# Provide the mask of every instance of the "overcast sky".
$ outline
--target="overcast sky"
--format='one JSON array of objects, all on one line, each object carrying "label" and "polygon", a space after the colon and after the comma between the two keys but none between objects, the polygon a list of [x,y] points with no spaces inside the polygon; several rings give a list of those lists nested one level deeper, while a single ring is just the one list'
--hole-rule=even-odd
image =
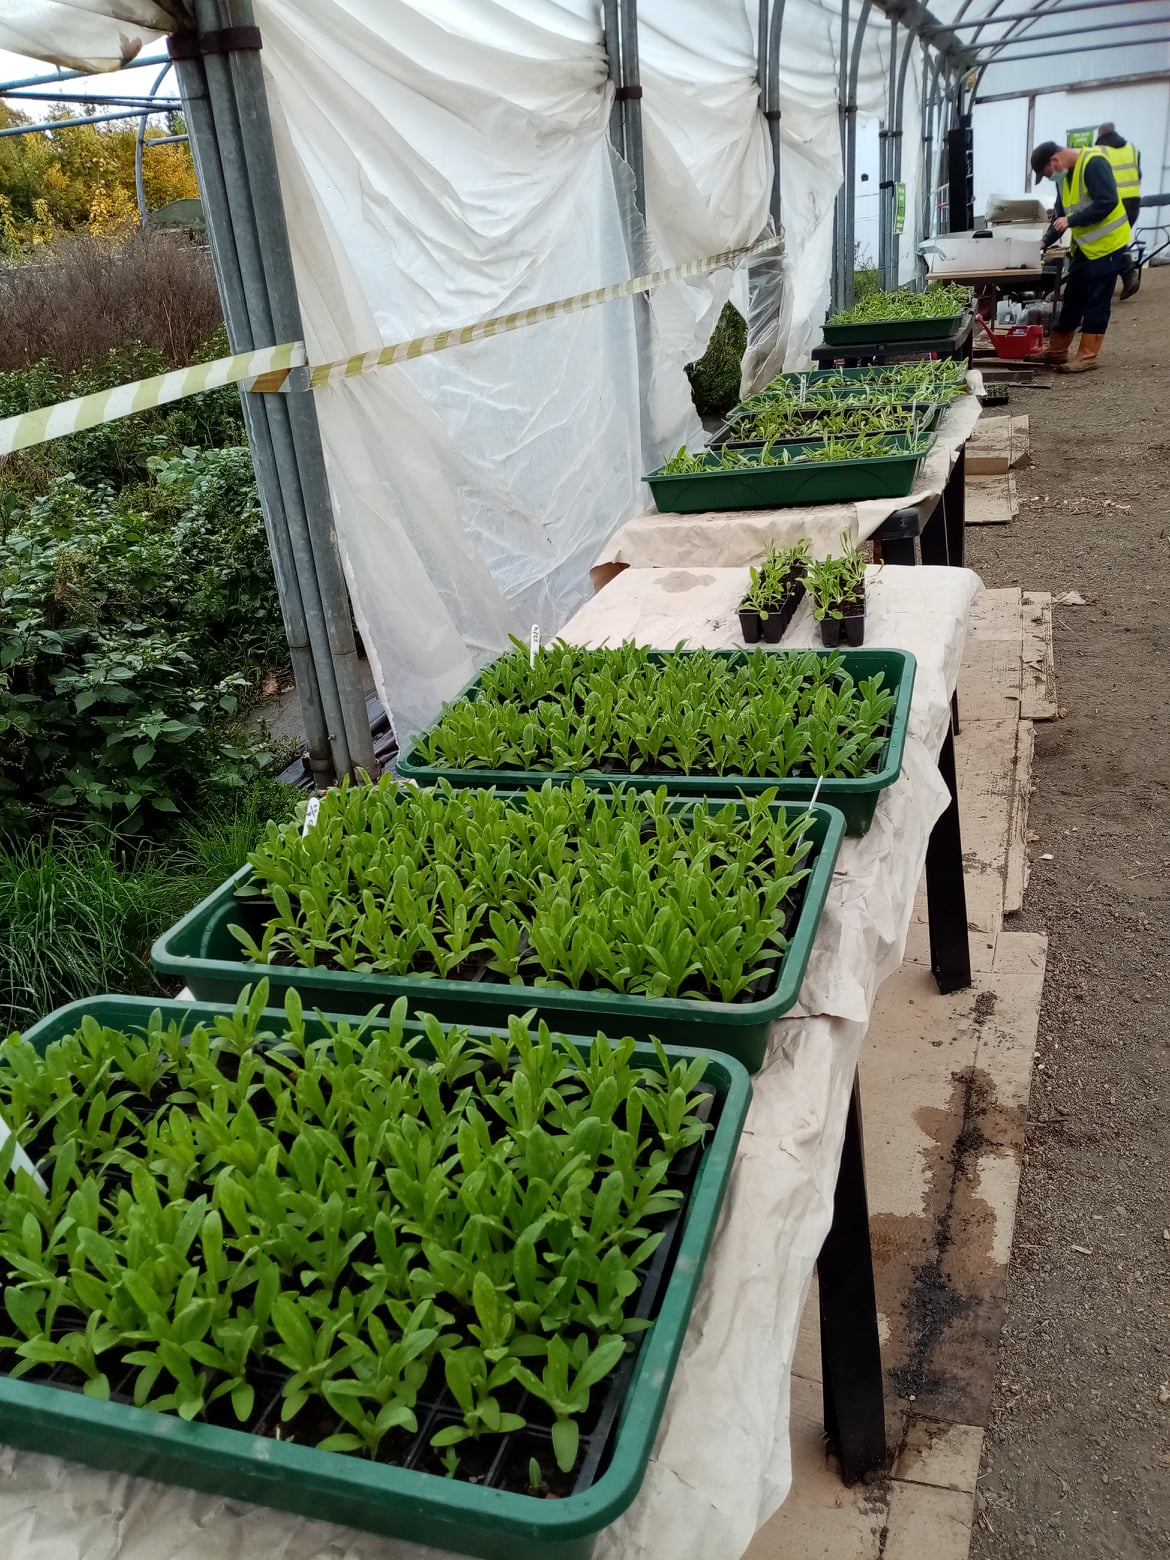
[{"label": "overcast sky", "polygon": [[[96,94],[145,95],[157,74],[157,69],[145,69],[132,67],[118,72],[98,74],[61,83],[60,90],[72,93],[91,91]],[[20,55],[0,50],[0,85],[7,82],[52,74],[54,67]],[[10,105],[29,115],[52,109],[52,103],[8,99]],[[163,44],[142,51],[149,58],[158,58],[163,52]],[[173,78],[164,83],[162,92],[177,96],[177,86],[172,85]],[[54,86],[46,84],[37,91],[54,92]],[[76,104],[77,112],[83,112],[81,104]]]}]

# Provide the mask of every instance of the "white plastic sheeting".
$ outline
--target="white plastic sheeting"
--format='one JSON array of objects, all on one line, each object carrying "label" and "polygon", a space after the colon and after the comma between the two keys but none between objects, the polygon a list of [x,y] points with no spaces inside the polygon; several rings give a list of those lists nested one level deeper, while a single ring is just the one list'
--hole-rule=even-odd
[{"label": "white plastic sheeting", "polygon": [[[868,834],[844,841],[796,1011],[773,1028],[767,1061],[753,1081],[753,1098],[718,1230],[708,1259],[646,1479],[631,1508],[600,1537],[594,1560],[739,1560],[755,1531],[784,1500],[790,1484],[789,1383],[797,1330],[817,1253],[828,1230],[846,1111],[857,1061],[878,984],[900,965],[930,830],[948,799],[934,759],[948,726],[969,608],[980,584],[970,571],[945,568],[891,568],[868,574],[867,643],[909,649],[918,662],[902,775],[882,799]],[[131,1478],[94,1472],[55,1459],[0,1450],[0,1554],[24,1560],[449,1560],[446,1554]],[[741,569],[630,569],[590,601],[564,629],[567,639],[589,645],[631,638],[645,644],[732,647],[739,636],[734,610],[747,582]],[[785,642],[812,645],[816,627],[804,603]]]},{"label": "white plastic sheeting", "polygon": [[171,20],[164,8],[153,0],[4,0],[0,20],[0,43],[5,49],[66,68],[101,72],[115,70],[131,61],[146,46],[154,42],[170,29]]},{"label": "white plastic sheeting", "polygon": [[[553,299],[632,274],[621,217],[626,181],[615,178],[607,138],[611,97],[596,6],[585,0],[500,0],[491,6],[441,0],[263,0],[256,6],[310,358],[318,361]],[[327,388],[317,397],[341,541],[362,635],[401,738],[409,736],[512,634],[555,629],[587,592],[587,565],[613,524],[637,507],[644,464],[698,431],[681,365],[699,352],[727,278],[656,294],[649,351],[639,375],[632,300]],[[753,98],[754,43],[740,0],[694,8],[685,44],[669,37],[666,6],[647,5],[642,67],[656,104],[647,114],[646,176],[651,263],[666,263],[748,243],[764,227],[771,168]],[[643,402],[648,403],[649,450],[639,444]]]}]

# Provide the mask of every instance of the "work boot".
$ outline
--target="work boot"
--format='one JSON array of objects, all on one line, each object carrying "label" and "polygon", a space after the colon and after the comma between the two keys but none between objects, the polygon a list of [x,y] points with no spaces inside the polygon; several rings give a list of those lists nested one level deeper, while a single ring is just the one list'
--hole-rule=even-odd
[{"label": "work boot", "polygon": [[1066,363],[1058,366],[1058,372],[1069,373],[1079,373],[1094,369],[1098,366],[1097,359],[1105,334],[1090,334],[1082,332],[1078,354]]},{"label": "work boot", "polygon": [[1058,366],[1068,363],[1069,348],[1070,348],[1075,335],[1075,331],[1053,331],[1050,337],[1048,348],[1041,354],[1040,362]]},{"label": "work boot", "polygon": [[1136,267],[1122,274],[1123,285],[1119,301],[1123,301],[1131,297],[1139,290],[1141,277],[1140,269]]}]

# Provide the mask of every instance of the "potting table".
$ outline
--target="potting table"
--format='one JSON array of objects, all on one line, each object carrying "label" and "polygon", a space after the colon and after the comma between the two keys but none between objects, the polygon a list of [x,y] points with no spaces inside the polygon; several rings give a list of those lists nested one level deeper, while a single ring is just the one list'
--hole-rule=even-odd
[{"label": "potting table", "polygon": [[810,351],[817,368],[842,367],[858,367],[871,364],[904,363],[931,357],[971,360],[973,347],[974,315],[970,312],[960,320],[952,335],[945,337],[924,337],[918,340],[879,340],[838,344],[822,343]]},{"label": "potting table", "polygon": [[[754,1092],[720,1226],[707,1263],[646,1480],[632,1507],[599,1538],[593,1560],[739,1560],[756,1530],[784,1500],[790,1483],[789,1394],[797,1330],[815,1267],[819,1266],[826,1427],[848,1473],[855,1476],[885,1461],[885,1438],[878,1331],[869,1249],[857,1065],[877,987],[901,964],[917,886],[926,865],[935,895],[939,821],[954,804],[935,757],[946,747],[969,607],[980,586],[968,570],[930,566],[870,572],[866,642],[911,650],[918,664],[901,778],[884,795],[867,835],[845,840],[796,1009],[775,1025]],[[0,1553],[43,1553],[57,1560],[228,1560],[279,1553],[283,1560],[451,1560],[447,1553],[353,1532],[149,1481],[82,1469],[60,1459],[0,1449]],[[564,625],[564,638],[587,645],[630,638],[655,647],[734,645],[745,568],[628,569]],[[787,645],[811,645],[815,629],[806,602],[788,631]]]}]

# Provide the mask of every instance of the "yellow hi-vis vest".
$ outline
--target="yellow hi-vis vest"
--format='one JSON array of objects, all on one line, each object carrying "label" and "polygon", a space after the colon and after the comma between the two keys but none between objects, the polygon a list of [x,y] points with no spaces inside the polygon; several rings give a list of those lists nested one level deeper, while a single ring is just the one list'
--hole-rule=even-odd
[{"label": "yellow hi-vis vest", "polygon": [[[1132,232],[1121,200],[1119,197],[1112,210],[1104,220],[1088,227],[1069,226],[1073,244],[1087,260],[1099,259],[1127,247],[1132,241]],[[1077,207],[1084,197],[1083,174],[1088,159],[1102,156],[1104,148],[1089,148],[1081,151],[1073,168],[1067,173],[1062,186],[1062,202],[1066,215]]]},{"label": "yellow hi-vis vest", "polygon": [[1096,149],[1103,152],[1112,166],[1117,184],[1119,197],[1123,200],[1141,198],[1138,151],[1134,144],[1128,143],[1120,148],[1103,145]]}]

